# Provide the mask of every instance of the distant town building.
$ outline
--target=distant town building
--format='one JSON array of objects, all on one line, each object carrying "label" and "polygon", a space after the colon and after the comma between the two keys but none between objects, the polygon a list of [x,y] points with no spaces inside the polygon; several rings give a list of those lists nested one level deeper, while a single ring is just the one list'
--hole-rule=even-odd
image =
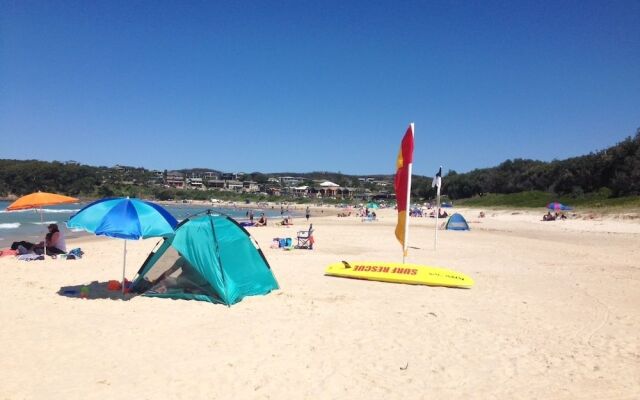
[{"label": "distant town building", "polygon": [[280,177],[280,181],[282,185],[283,186],[287,187],[296,185],[303,181],[303,179],[302,178],[287,176],[283,176],[285,177]]},{"label": "distant town building", "polygon": [[309,187],[307,186],[301,186],[299,187],[293,187],[291,188],[291,192],[294,196],[299,197],[305,197],[309,195],[310,191]]},{"label": "distant town building", "polygon": [[254,193],[259,191],[259,186],[257,182],[251,181],[244,181],[243,184],[243,192],[250,193]]},{"label": "distant town building", "polygon": [[202,178],[205,180],[216,180],[220,179],[219,173],[218,175],[217,173],[210,171],[206,171],[202,176]]},{"label": "distant town building", "polygon": [[239,174],[235,173],[222,173],[220,177],[220,179],[225,180],[238,180],[239,176]]},{"label": "distant town building", "polygon": [[212,188],[223,189],[225,188],[225,181],[220,179],[209,179],[206,184],[208,188]]},{"label": "distant town building", "polygon": [[185,179],[184,174],[177,171],[171,171],[167,173],[165,184],[171,187],[179,189],[184,189],[185,187]]},{"label": "distant town building", "polygon": [[202,178],[188,178],[187,181],[188,185],[192,188],[197,189],[203,189],[204,187]]},{"label": "distant town building", "polygon": [[238,192],[242,191],[243,187],[243,182],[241,182],[237,180],[227,180],[225,183],[226,189],[233,191],[238,191]]}]

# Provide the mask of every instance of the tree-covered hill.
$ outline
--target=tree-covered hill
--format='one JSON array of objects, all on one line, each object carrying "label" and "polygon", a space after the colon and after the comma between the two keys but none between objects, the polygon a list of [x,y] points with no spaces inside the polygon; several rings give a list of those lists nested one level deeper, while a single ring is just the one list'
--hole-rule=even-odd
[{"label": "tree-covered hill", "polygon": [[[471,198],[490,194],[495,195],[525,192],[542,192],[553,196],[578,198],[587,194],[597,193],[599,198],[615,198],[640,195],[640,128],[634,137],[630,137],[610,148],[583,156],[549,162],[519,159],[508,160],[493,168],[478,169],[465,173],[449,172],[443,179],[442,193],[453,199]],[[149,186],[154,177],[154,173],[143,168],[125,167],[112,168],[65,163],[30,160],[0,160],[0,196],[27,194],[38,190],[63,193],[76,196],[98,197],[116,195],[156,195],[161,188]],[[269,177],[282,176],[299,177],[311,185],[316,180],[330,180],[342,186],[381,191],[393,191],[392,185],[382,186],[370,181],[393,181],[393,175],[373,175],[363,176],[349,175],[338,172],[317,171],[313,172],[262,173],[256,172],[245,174],[243,178],[266,184]],[[435,190],[431,188],[431,177],[414,175],[412,189],[414,199],[427,199],[435,197]],[[180,170],[186,173],[213,171],[205,168]],[[171,192],[171,197],[182,195]],[[358,179],[367,177],[371,180]]]},{"label": "tree-covered hill", "polygon": [[539,191],[562,195],[580,196],[586,193],[600,192],[612,197],[640,195],[640,128],[635,135],[605,150],[578,157],[558,161],[546,162],[519,159],[508,160],[493,168],[477,169],[461,175],[451,171],[443,181],[443,192],[456,199],[480,196],[488,193],[505,194],[529,191]]}]

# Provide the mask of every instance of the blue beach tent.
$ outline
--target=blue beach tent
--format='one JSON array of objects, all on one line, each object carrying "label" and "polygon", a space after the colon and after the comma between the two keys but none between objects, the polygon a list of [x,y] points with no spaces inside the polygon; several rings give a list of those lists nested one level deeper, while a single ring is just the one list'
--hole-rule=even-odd
[{"label": "blue beach tent", "polygon": [[458,213],[454,213],[448,220],[445,226],[445,229],[450,230],[470,230],[470,228],[467,222],[464,217],[460,214]]},{"label": "blue beach tent", "polygon": [[186,218],[177,226],[174,235],[167,236],[148,257],[141,267],[132,285],[133,291],[148,296],[169,298],[198,300],[231,305],[240,301],[246,296],[266,294],[278,288],[277,282],[265,257],[257,244],[245,229],[230,217],[209,210]]}]

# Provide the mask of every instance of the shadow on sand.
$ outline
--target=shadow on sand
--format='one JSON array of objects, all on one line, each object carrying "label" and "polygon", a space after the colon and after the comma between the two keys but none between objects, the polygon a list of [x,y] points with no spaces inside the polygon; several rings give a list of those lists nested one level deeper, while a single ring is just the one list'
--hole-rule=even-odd
[{"label": "shadow on sand", "polygon": [[[137,293],[131,293],[123,294],[120,290],[116,291],[108,290],[108,282],[102,282],[94,281],[89,284],[85,284],[70,286],[64,286],[56,293],[61,296],[80,299],[87,299],[91,300],[98,299],[106,299],[127,301],[137,296]],[[84,292],[86,295],[82,295]]]}]

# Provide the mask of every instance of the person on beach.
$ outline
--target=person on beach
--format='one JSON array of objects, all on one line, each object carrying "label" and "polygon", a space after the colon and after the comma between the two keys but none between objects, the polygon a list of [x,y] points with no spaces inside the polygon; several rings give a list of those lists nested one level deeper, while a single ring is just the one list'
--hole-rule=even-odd
[{"label": "person on beach", "polygon": [[258,221],[255,225],[256,226],[266,226],[267,224],[267,219],[264,214],[265,213],[261,213],[260,217]]},{"label": "person on beach", "polygon": [[307,205],[305,215],[306,215],[306,219],[308,222],[310,215],[310,207],[308,206]]},{"label": "person on beach", "polygon": [[253,223],[254,217],[253,209],[248,211],[249,215],[249,219],[251,223]]},{"label": "person on beach", "polygon": [[66,246],[64,238],[62,233],[60,232],[57,224],[50,224],[48,227],[49,234],[48,232],[45,238],[45,242],[40,242],[34,246],[34,252],[38,253],[44,250],[46,244],[46,253],[51,255],[64,254],[66,253]]}]

